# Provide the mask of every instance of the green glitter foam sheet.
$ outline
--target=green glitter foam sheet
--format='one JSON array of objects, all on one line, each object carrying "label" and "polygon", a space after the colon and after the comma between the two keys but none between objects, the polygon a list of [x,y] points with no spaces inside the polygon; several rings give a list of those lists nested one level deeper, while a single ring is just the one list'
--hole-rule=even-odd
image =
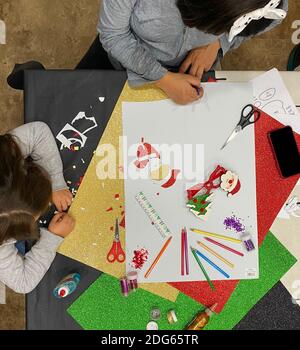
[{"label": "green glitter foam sheet", "polygon": [[[131,293],[127,298],[123,297],[120,291],[120,285],[118,280],[111,276],[104,274],[68,309],[69,314],[86,330],[145,330],[147,324],[150,320],[150,311],[154,308],[160,308],[162,316],[158,323],[160,330],[182,330],[198,312],[202,310],[203,306],[185,295],[180,293],[175,303],[141,289]],[[232,329],[250,310],[281,278],[294,264],[296,260],[289,252],[270,232],[260,248],[260,280],[243,280],[238,285],[221,314],[213,316],[206,329],[211,330],[225,330]],[[165,314],[172,309],[176,310],[178,323],[169,326]]]}]

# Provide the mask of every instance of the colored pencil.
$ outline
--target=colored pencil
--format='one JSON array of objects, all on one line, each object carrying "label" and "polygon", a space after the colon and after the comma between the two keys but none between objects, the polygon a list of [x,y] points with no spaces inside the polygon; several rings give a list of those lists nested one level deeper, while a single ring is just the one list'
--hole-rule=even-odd
[{"label": "colored pencil", "polygon": [[223,257],[215,251],[207,246],[201,242],[198,241],[197,243],[204,249],[213,255],[227,265],[232,268],[234,268],[234,264],[233,264],[229,261]]},{"label": "colored pencil", "polygon": [[172,236],[170,236],[168,240],[167,240],[159,253],[148,270],[144,276],[146,278],[148,278],[152,271],[155,267],[158,262],[166,250],[170,243],[172,239]]},{"label": "colored pencil", "polygon": [[190,248],[191,250],[195,258],[195,259],[197,262],[205,277],[209,285],[212,290],[215,290],[215,288],[210,279],[205,269],[197,255],[196,251],[197,250],[191,247]]},{"label": "colored pencil", "polygon": [[227,278],[230,278],[230,276],[223,270],[213,262],[207,257],[199,251],[197,250],[196,249],[196,253],[209,264],[215,269]]},{"label": "colored pencil", "polygon": [[211,233],[196,229],[191,229],[192,232],[200,234],[207,236],[209,236],[225,240],[230,241],[236,243],[241,243],[241,240],[233,238],[226,236],[221,235],[213,233]]},{"label": "colored pencil", "polygon": [[214,240],[210,238],[206,237],[204,238],[209,242],[218,246],[228,251],[232,252],[232,253],[240,256],[243,257],[244,255],[243,253],[233,249]]},{"label": "colored pencil", "polygon": [[189,275],[189,261],[188,246],[187,235],[187,231],[185,227],[184,229],[184,234],[185,250],[185,257],[186,271],[186,275]]},{"label": "colored pencil", "polygon": [[185,243],[184,240],[184,230],[182,230],[181,233],[181,275],[184,276],[185,269],[184,262],[185,251],[184,248]]}]

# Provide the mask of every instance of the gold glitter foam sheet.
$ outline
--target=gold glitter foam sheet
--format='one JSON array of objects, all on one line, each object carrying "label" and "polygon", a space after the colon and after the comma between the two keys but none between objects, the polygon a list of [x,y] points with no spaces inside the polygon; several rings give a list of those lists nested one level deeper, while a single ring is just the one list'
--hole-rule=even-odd
[{"label": "gold glitter foam sheet", "polygon": [[[76,219],[76,225],[75,229],[70,236],[66,238],[59,250],[59,253],[118,278],[122,278],[125,274],[125,264],[116,263],[108,263],[107,259],[107,255],[112,246],[114,235],[114,228],[116,217],[122,218],[125,204],[124,197],[124,180],[120,179],[114,180],[110,179],[100,180],[97,176],[97,166],[100,160],[103,159],[104,154],[100,154],[104,148],[99,146],[108,145],[113,145],[116,150],[119,150],[119,136],[123,136],[122,123],[122,102],[140,102],[161,100],[167,98],[163,93],[151,86],[140,89],[132,89],[126,84],[114,110],[111,118],[84,178],[75,200],[71,208],[70,214]],[[139,286],[148,291],[172,301],[176,301],[179,291],[165,283],[158,284],[143,284]],[[120,239],[125,252],[125,229],[120,229]],[[117,155],[118,160],[121,155]],[[119,168],[115,171],[121,171]]]}]

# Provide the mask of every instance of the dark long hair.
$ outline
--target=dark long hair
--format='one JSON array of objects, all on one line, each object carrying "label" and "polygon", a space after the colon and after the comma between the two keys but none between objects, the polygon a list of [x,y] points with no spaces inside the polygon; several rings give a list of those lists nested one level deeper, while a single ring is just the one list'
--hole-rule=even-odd
[{"label": "dark long hair", "polygon": [[[233,0],[177,0],[177,5],[180,11],[183,21],[185,25],[192,28],[196,28],[209,34],[220,35],[224,33],[229,32],[235,21],[245,14],[266,6],[270,0],[245,0],[241,1]],[[267,28],[272,22],[272,20],[262,18],[264,19],[252,21],[240,35],[241,36],[248,36],[257,34]],[[282,1],[278,8],[282,8],[283,3]]]},{"label": "dark long hair", "polygon": [[36,223],[36,219],[47,210],[51,200],[52,190],[51,182],[48,175],[44,170],[29,159],[24,159],[14,137],[8,134],[0,137],[0,245],[9,239],[23,240],[39,238],[39,231]]}]

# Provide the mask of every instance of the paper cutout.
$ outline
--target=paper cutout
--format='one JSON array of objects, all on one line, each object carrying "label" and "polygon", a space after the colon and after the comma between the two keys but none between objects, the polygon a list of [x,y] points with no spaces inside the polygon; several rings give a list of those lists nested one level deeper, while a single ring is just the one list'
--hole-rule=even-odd
[{"label": "paper cutout", "polygon": [[206,220],[208,215],[211,208],[211,204],[212,194],[203,194],[205,195],[198,196],[188,201],[187,206],[193,214],[197,217],[201,219]]},{"label": "paper cutout", "polygon": [[168,165],[162,165],[157,169],[153,170],[150,175],[152,180],[155,181],[161,181],[165,179],[169,175],[170,171],[170,169]]},{"label": "paper cutout", "polygon": [[139,159],[134,162],[135,166],[139,169],[144,169],[148,165],[151,158],[160,158],[160,154],[156,150],[151,144],[144,142],[144,138],[142,138],[141,143],[138,147],[137,152],[137,158]]},{"label": "paper cutout", "polygon": [[176,182],[177,178],[181,170],[175,169],[170,170],[169,165],[161,163],[161,156],[159,152],[149,143],[145,142],[144,138],[142,138],[141,143],[138,147],[137,152],[137,156],[138,160],[134,161],[134,165],[139,169],[145,169],[149,167],[150,178],[154,181],[160,182],[163,181],[167,181],[160,186],[166,189],[172,187]]},{"label": "paper cutout", "polygon": [[221,183],[220,187],[226,192],[228,193],[228,197],[230,198],[231,197],[239,192],[241,188],[241,184],[239,179],[238,176],[230,171],[227,171],[226,174],[222,175],[221,178]]},{"label": "paper cutout", "polygon": [[180,173],[180,170],[173,169],[171,175],[170,179],[164,184],[160,187],[167,189],[165,188],[169,188],[173,186],[176,182],[177,178]]},{"label": "paper cutout", "polygon": [[300,200],[295,196],[289,199],[289,200],[282,209],[278,215],[278,218],[284,219],[288,219],[288,221],[292,217],[300,218]]},{"label": "paper cutout", "polygon": [[85,112],[79,112],[75,118],[71,122],[66,124],[56,137],[57,140],[61,142],[61,146],[60,148],[62,151],[65,147],[72,151],[77,150],[77,151],[85,147],[88,138],[87,138],[86,134],[98,126],[95,118],[86,116]]},{"label": "paper cutout", "polygon": [[210,176],[208,181],[203,184],[201,183],[194,186],[188,189],[187,192],[188,199],[190,200],[200,192],[205,192],[202,194],[210,194],[213,189],[217,189],[220,187],[221,181],[221,176],[225,174],[227,170],[219,165],[218,165],[211,175]]},{"label": "paper cutout", "polygon": [[203,184],[198,184],[187,190],[188,199],[190,200],[196,195],[201,192],[203,194],[210,194],[212,190],[220,188],[226,192],[227,192],[229,198],[235,195],[239,192],[241,188],[241,184],[238,176],[232,172],[228,171],[224,168],[219,165],[217,167],[210,176],[208,181]]}]

